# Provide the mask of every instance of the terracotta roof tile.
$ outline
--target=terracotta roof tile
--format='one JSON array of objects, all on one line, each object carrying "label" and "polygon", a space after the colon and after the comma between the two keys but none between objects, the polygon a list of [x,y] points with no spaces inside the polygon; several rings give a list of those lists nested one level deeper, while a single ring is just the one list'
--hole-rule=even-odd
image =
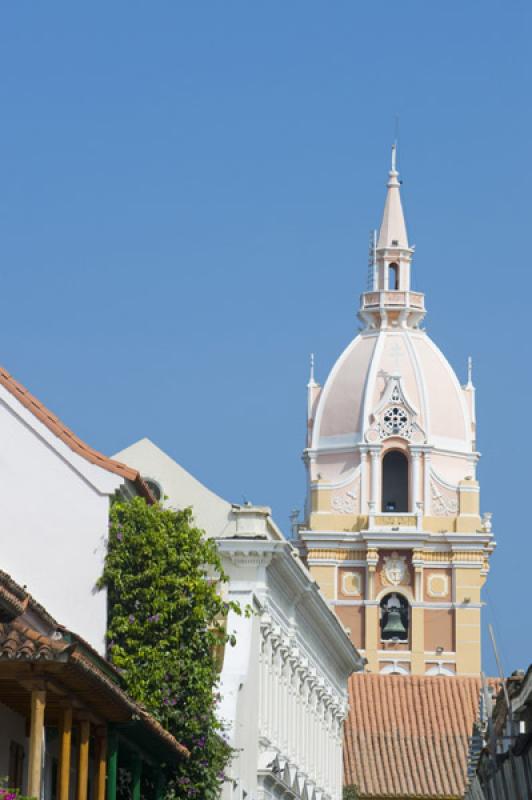
[{"label": "terracotta roof tile", "polygon": [[465,789],[470,738],[479,712],[480,678],[468,677],[437,677],[355,674],[350,678],[349,691],[350,711],[345,724],[344,779],[346,785],[357,785],[361,798],[461,798]]},{"label": "terracotta roof tile", "polygon": [[155,499],[138,471],[122,463],[109,458],[95,450],[84,442],[21,384],[17,381],[4,369],[0,366],[0,384],[5,388],[51,431],[73,451],[80,455],[88,461],[110,472],[120,475],[136,484],[141,495],[153,503]]},{"label": "terracotta roof tile", "polygon": [[14,581],[12,577],[2,570],[0,570],[0,605],[2,601],[12,610],[14,616],[18,616],[24,612],[28,608],[36,612],[45,622],[54,627],[58,624],[45,608],[40,604],[27,592],[26,588]]},{"label": "terracotta roof tile", "polygon": [[6,658],[10,660],[26,660],[30,661],[53,660],[63,656],[67,656],[72,647],[63,641],[55,641],[49,637],[36,631],[25,624],[18,618],[8,623],[0,624],[0,658]]},{"label": "terracotta roof tile", "polygon": [[103,688],[115,700],[128,710],[132,719],[138,719],[145,726],[175,754],[182,756],[189,756],[189,750],[180,743],[144,708],[133,701],[114,679],[107,675],[108,663],[98,656],[98,664],[93,657],[87,657],[78,642],[68,642],[61,638],[56,640],[35,630],[21,619],[17,618],[8,623],[0,623],[0,661],[24,661],[34,663],[57,661],[71,664]]}]

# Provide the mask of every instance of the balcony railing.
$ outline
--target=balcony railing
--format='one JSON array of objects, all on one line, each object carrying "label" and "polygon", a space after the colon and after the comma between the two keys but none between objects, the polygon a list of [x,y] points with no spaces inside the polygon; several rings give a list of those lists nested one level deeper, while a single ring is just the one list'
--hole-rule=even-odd
[{"label": "balcony railing", "polygon": [[382,306],[387,307],[407,307],[423,311],[425,310],[423,293],[408,291],[375,291],[373,292],[367,292],[362,295],[362,308],[365,309],[377,308]]}]

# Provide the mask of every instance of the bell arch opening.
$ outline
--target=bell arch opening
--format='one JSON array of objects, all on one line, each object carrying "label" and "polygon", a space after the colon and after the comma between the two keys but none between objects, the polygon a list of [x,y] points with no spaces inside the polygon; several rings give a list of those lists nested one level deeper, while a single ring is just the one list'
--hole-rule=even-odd
[{"label": "bell arch opening", "polygon": [[397,263],[393,262],[388,265],[388,289],[394,291],[399,290],[399,267]]},{"label": "bell arch opening", "polygon": [[384,596],[380,603],[380,618],[381,640],[392,642],[408,642],[409,638],[410,618],[410,609],[409,604],[406,598],[398,593],[393,592]]},{"label": "bell arch opening", "polygon": [[409,464],[407,456],[402,452],[398,450],[391,450],[385,454],[382,460],[382,512],[395,512],[404,513],[409,511]]}]

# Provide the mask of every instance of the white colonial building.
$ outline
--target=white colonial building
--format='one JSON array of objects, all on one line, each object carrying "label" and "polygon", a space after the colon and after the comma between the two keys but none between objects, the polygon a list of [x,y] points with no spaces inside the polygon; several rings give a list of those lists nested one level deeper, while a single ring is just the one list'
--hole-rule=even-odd
[{"label": "white colonial building", "polygon": [[110,498],[119,490],[130,496],[138,493],[150,496],[137,471],[98,453],[81,440],[7,372],[0,367],[0,438],[2,445],[0,464],[0,504],[2,508],[2,523],[0,527],[1,568],[38,598],[50,613],[89,642],[99,653],[104,654],[107,610],[105,592],[95,592],[95,585],[102,572],[108,527]]},{"label": "white colonial building", "polygon": [[221,702],[220,713],[227,725],[227,737],[236,751],[224,789],[223,800],[269,800],[273,798],[304,798],[308,800],[340,800],[342,793],[342,746],[343,724],[347,711],[347,679],[353,671],[362,669],[362,660],[294,548],[284,537],[272,519],[268,508],[245,505],[231,505],[210,492],[151,442],[145,438],[116,456],[132,465],[164,495],[169,506],[180,508],[192,505],[197,523],[216,539],[229,577],[228,598],[251,610],[252,614],[239,616],[231,612],[227,629],[236,636],[236,647],[226,647],[220,686]]}]

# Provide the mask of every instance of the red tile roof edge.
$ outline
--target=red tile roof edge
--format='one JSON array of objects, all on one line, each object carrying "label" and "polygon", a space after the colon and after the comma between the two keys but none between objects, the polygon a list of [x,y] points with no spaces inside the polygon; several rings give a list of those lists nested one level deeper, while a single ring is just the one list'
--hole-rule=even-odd
[{"label": "red tile roof edge", "polygon": [[[20,596],[25,591],[6,573],[0,570],[0,590],[14,611],[20,610],[21,614],[9,622],[0,624],[0,659],[42,661],[65,658],[111,693],[115,699],[128,709],[134,719],[136,717],[172,750],[187,758],[190,754],[188,749],[174,738],[145,708],[134,701],[120,685],[121,677],[116,667],[104,658],[88,643],[64,627],[57,624],[44,609],[29,595],[25,595],[27,603],[49,626],[67,634],[67,639],[55,640],[47,634],[35,630],[23,616],[26,611],[26,602],[20,602]],[[107,672],[115,675],[114,679]],[[10,590],[6,590],[6,583]]]},{"label": "red tile roof edge", "polygon": [[462,797],[466,782],[470,736],[479,711],[481,684],[480,677],[410,676],[363,674],[351,675],[349,682],[349,712],[344,728],[344,784],[356,786],[362,800],[378,799],[455,800]]},{"label": "red tile roof edge", "polygon": [[93,677],[101,686],[109,691],[114,697],[125,705],[133,715],[138,717],[152,732],[162,740],[173,750],[183,756],[187,757],[191,754],[187,747],[182,744],[158,722],[155,717],[142,706],[137,703],[118,685],[81,652],[79,652],[76,645],[68,659],[87,674]]},{"label": "red tile roof edge", "polygon": [[120,475],[135,484],[140,494],[150,503],[154,503],[155,499],[151,492],[138,471],[120,462],[114,460],[100,453],[88,445],[72,431],[54,414],[11,375],[4,368],[0,367],[0,385],[3,386],[55,435],[65,443],[71,450],[84,458],[90,463],[94,464],[112,473]]},{"label": "red tile roof edge", "polygon": [[[463,795],[461,794],[440,795],[426,794],[378,794],[378,800],[463,800]],[[377,796],[373,794],[365,794],[357,793],[358,800],[374,800]]]},{"label": "red tile roof edge", "polygon": [[0,569],[0,593],[4,600],[9,602],[11,597],[20,604],[15,606],[12,600],[11,604],[14,610],[20,614],[28,608],[35,612],[39,616],[48,624],[54,627],[59,626],[57,622],[42,605],[38,603],[32,595],[24,587],[19,584],[7,573]]}]

